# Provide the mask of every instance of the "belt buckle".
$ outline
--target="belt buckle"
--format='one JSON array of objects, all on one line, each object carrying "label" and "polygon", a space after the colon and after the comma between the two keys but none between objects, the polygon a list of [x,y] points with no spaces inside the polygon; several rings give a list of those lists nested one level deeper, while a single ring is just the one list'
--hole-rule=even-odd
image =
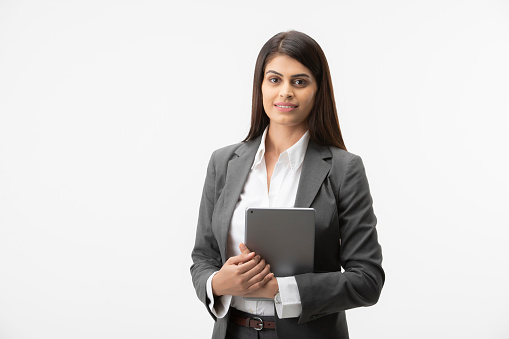
[{"label": "belt buckle", "polygon": [[253,317],[251,318],[260,322],[259,326],[261,327],[252,327],[256,330],[259,331],[263,329],[264,328],[264,324],[262,319],[258,317]]}]

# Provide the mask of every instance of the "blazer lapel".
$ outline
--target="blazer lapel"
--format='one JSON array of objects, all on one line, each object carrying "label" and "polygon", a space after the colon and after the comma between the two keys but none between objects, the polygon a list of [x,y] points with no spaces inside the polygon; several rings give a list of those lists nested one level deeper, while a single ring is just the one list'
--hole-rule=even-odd
[{"label": "blazer lapel", "polygon": [[261,141],[261,136],[257,137],[257,138],[242,144],[235,152],[236,157],[235,157],[228,162],[225,183],[223,190],[224,194],[224,209],[222,213],[219,238],[219,247],[222,254],[223,261],[226,261],[226,248],[227,236],[234,210],[246,181],[255,157],[256,153]]},{"label": "blazer lapel", "polygon": [[332,154],[327,146],[321,146],[310,140],[308,146],[304,160],[295,202],[295,207],[306,208],[310,207],[322,184],[330,170],[331,165],[323,159],[331,158]]}]

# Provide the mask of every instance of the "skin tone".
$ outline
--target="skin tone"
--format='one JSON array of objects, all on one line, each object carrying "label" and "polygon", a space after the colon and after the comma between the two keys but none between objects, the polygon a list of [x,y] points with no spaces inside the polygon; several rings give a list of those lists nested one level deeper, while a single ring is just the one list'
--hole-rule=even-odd
[{"label": "skin tone", "polygon": [[[272,280],[276,280],[270,270],[270,265],[267,265],[263,259],[258,255],[251,251],[244,245],[240,243],[239,247],[242,253],[239,255],[231,257],[227,260],[218,273],[212,278],[212,289],[215,296],[227,295],[240,296],[251,296],[251,293],[257,292],[258,297],[261,287],[265,285]],[[272,295],[273,297],[277,291]],[[265,296],[270,298],[271,296]]]},{"label": "skin tone", "polygon": [[[267,172],[267,189],[270,190],[270,180],[280,154],[296,143],[308,130],[307,119],[312,109],[317,91],[317,83],[310,70],[296,60],[286,55],[280,54],[271,59],[266,65],[262,85],[263,107],[270,121],[265,143],[265,160]],[[270,265],[266,264],[264,259],[249,250],[242,242],[238,247],[241,251],[240,255],[229,258],[217,274],[212,278],[212,289],[215,296],[227,295],[257,297],[273,298],[279,289],[277,280],[270,271]]]},{"label": "skin tone", "polygon": [[[275,165],[279,158],[280,154],[296,143],[305,133],[308,129],[307,120],[313,106],[317,90],[317,84],[310,70],[298,61],[286,55],[278,55],[266,64],[264,79],[262,83],[263,108],[270,120],[269,128],[266,138],[265,160],[266,164],[268,189],[270,188],[270,181]],[[287,105],[296,107],[288,111],[282,110],[281,106]]]},{"label": "skin tone", "polygon": [[239,247],[242,253],[236,256],[230,257],[216,275],[212,278],[212,288],[214,296],[229,295],[251,297],[258,297],[273,298],[279,289],[278,287],[277,280],[270,271],[270,265],[266,264],[264,259],[249,250],[242,242]]}]

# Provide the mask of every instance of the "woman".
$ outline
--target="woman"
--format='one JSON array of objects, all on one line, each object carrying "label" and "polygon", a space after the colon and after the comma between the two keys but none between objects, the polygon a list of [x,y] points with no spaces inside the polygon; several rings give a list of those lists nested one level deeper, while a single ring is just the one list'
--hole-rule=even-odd
[{"label": "woman", "polygon": [[[377,241],[376,222],[367,180],[361,158],[346,151],[338,121],[329,69],[324,53],[314,40],[301,32],[291,31],[276,34],[261,49],[255,67],[251,128],[245,141],[214,151],[209,163],[201,203],[191,271],[196,293],[216,322],[212,338],[349,338],[344,310],[356,307],[373,305],[377,302],[384,282],[381,248]],[[242,244],[244,237],[244,215],[246,207],[310,207],[316,210],[316,219],[314,272],[285,278],[274,277],[265,261]],[[264,301],[244,300],[245,296],[271,298]]]}]

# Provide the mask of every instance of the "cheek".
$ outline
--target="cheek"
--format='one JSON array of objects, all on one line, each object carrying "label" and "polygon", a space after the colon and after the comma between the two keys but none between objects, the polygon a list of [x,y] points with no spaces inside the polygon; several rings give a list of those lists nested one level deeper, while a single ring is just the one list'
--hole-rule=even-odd
[{"label": "cheek", "polygon": [[262,85],[262,102],[264,110],[267,111],[269,107],[270,96],[269,95],[268,91]]},{"label": "cheek", "polygon": [[311,91],[306,97],[306,105],[309,110],[311,110],[313,105],[314,105],[315,97],[316,93],[315,91]]},{"label": "cheek", "polygon": [[274,90],[270,88],[266,88],[262,87],[262,99],[264,106],[268,105],[271,106],[274,99]]},{"label": "cheek", "polygon": [[271,96],[271,88],[268,86],[262,86],[262,96],[264,100],[266,100],[270,98]]}]

